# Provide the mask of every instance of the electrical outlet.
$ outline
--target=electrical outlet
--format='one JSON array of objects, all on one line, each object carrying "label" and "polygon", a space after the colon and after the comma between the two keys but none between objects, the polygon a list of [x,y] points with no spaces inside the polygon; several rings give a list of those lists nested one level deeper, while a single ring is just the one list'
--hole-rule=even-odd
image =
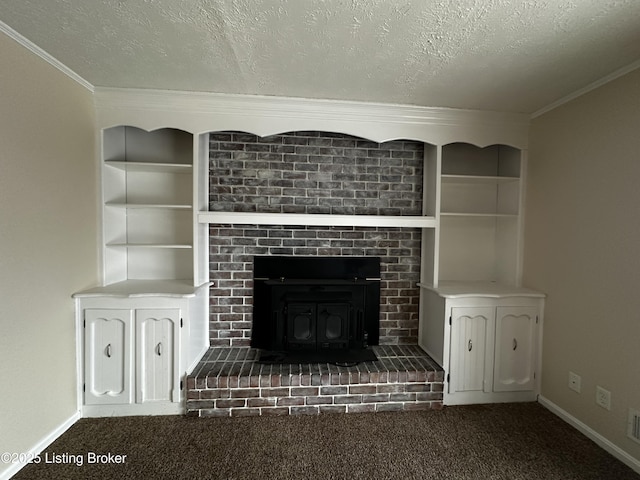
[{"label": "electrical outlet", "polygon": [[611,410],[611,393],[603,388],[597,385],[596,392],[596,403],[607,410]]},{"label": "electrical outlet", "polygon": [[575,373],[570,371],[569,374],[569,378],[568,387],[572,390],[578,393],[582,392],[581,391],[581,377]]}]

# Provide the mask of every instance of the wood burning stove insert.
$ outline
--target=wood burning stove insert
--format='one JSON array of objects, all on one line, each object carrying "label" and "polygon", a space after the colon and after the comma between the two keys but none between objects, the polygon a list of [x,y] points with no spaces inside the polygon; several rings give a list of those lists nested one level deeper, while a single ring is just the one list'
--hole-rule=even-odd
[{"label": "wood burning stove insert", "polygon": [[293,363],[324,362],[347,363],[376,360],[374,353],[368,347],[379,343],[380,287],[380,257],[307,257],[255,256],[254,261],[254,280],[253,317],[251,347],[261,349],[260,361],[271,363]]}]

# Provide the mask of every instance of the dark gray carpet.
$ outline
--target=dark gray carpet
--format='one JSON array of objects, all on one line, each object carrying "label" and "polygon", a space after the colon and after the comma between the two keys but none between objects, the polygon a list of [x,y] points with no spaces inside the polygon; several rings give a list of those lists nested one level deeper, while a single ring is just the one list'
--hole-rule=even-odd
[{"label": "dark gray carpet", "polygon": [[[297,479],[486,479],[639,480],[640,476],[597,446],[577,431],[536,403],[515,404],[451,407],[439,411],[307,416],[229,418],[145,417],[82,419],[46,450],[47,455],[74,455],[82,460],[82,467],[72,463],[28,465],[14,479]],[[86,464],[91,452],[126,456],[126,463],[106,465]]]}]

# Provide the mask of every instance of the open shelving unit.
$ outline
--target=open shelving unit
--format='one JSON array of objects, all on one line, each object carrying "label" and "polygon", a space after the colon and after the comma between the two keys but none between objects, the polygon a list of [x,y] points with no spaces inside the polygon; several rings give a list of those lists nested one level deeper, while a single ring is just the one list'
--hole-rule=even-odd
[{"label": "open shelving unit", "polygon": [[103,201],[104,285],[130,280],[187,280],[193,283],[193,136],[186,132],[169,128],[148,132],[131,126],[119,126],[103,130]]},{"label": "open shelving unit", "polygon": [[476,283],[481,282],[509,287],[519,286],[521,279],[521,255],[523,184],[525,158],[522,150],[504,145],[481,147],[465,143],[451,143],[438,148],[439,173],[437,220],[437,232],[425,239],[423,254],[433,252],[435,266],[424,268],[423,285],[436,287],[441,283]]}]

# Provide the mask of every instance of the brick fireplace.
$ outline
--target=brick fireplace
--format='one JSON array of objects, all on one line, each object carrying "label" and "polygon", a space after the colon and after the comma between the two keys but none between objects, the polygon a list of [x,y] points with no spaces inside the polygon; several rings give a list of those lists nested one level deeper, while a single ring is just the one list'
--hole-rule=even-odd
[{"label": "brick fireplace", "polygon": [[[239,132],[223,132],[210,135],[210,210],[243,212],[375,215],[420,215],[422,202],[423,143],[414,141],[395,141],[377,143],[342,134],[319,132],[300,132],[262,137]],[[381,300],[380,345],[417,345],[420,261],[421,230],[412,228],[284,226],[264,225],[210,225],[210,277],[212,282],[210,310],[210,340],[212,346],[248,346],[250,341],[252,302],[252,264],[254,255],[355,256],[381,256]]]},{"label": "brick fireplace", "polygon": [[[357,412],[440,408],[442,404],[443,371],[417,345],[419,296],[421,230],[417,228],[281,225],[211,224],[210,229],[210,278],[213,283],[210,298],[210,350],[187,380],[187,413],[198,416],[223,416],[305,414],[332,412]],[[240,132],[222,132],[210,134],[210,211],[354,215],[421,215],[424,146],[421,142],[402,140],[377,143],[347,135],[321,132],[298,132],[262,137]],[[378,362],[365,362],[349,368],[329,364],[297,365],[261,365],[256,362],[255,350],[250,348],[252,319],[253,257],[269,255],[317,257],[380,257],[380,309]]]}]

